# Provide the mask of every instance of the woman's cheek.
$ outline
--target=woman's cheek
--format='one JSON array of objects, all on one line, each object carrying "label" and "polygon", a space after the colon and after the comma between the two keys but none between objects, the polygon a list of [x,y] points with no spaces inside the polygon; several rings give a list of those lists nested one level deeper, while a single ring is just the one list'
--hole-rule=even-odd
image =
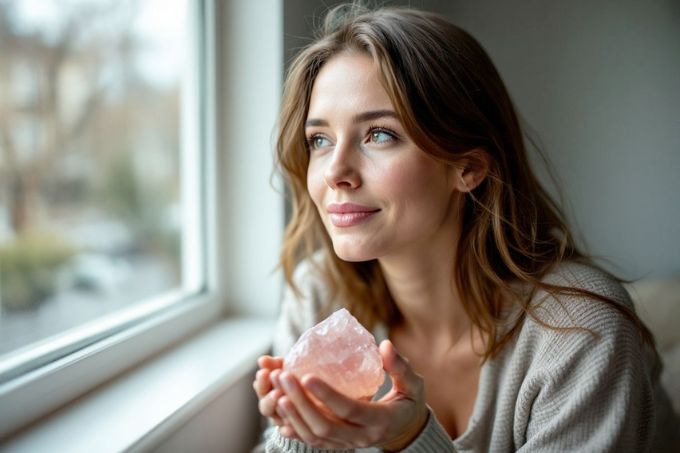
[{"label": "woman's cheek", "polygon": [[307,179],[307,190],[314,203],[318,206],[323,200],[323,188],[325,184],[319,164],[313,159],[308,166]]}]

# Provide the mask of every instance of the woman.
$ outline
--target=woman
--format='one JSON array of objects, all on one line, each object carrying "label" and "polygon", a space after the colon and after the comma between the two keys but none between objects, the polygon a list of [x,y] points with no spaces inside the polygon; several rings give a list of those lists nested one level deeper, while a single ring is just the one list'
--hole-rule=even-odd
[{"label": "woman", "polygon": [[[354,7],[341,7],[329,12],[322,36],[300,53],[291,66],[285,87],[277,154],[293,195],[293,210],[281,256],[288,287],[274,344],[275,357],[262,356],[254,384],[261,412],[277,426],[267,432],[267,452],[371,447],[407,452],[482,451],[619,451],[672,449],[670,405],[658,382],[659,364],[651,335],[635,315],[626,293],[614,278],[595,267],[576,246],[557,206],[540,186],[530,168],[515,110],[498,74],[485,52],[473,38],[438,16],[418,11],[388,8],[358,13]],[[348,399],[315,376],[298,378],[282,370],[283,356],[303,331],[343,305],[379,338],[384,367],[393,385],[368,402]]]}]

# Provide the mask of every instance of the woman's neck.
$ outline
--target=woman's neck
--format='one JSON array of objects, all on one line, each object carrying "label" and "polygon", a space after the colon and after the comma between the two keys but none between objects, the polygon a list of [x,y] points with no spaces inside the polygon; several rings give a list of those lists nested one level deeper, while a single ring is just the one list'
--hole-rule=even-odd
[{"label": "woman's neck", "polygon": [[418,338],[441,342],[448,342],[451,347],[466,333],[470,330],[471,322],[464,308],[454,280],[455,258],[455,242],[450,242],[447,247],[428,247],[426,251],[422,249],[397,257],[388,257],[379,260],[384,277],[392,297],[402,316],[401,329]]}]

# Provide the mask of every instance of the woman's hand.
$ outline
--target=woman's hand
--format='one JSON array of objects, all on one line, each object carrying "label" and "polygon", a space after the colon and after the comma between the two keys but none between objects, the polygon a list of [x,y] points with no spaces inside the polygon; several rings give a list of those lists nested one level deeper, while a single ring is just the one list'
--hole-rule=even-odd
[{"label": "woman's hand", "polygon": [[372,446],[391,451],[403,449],[416,438],[427,422],[428,410],[424,400],[424,381],[411,369],[406,360],[397,353],[390,341],[386,339],[380,346],[384,369],[391,376],[393,386],[390,392],[378,401],[362,401],[349,398],[337,392],[319,378],[309,375],[298,381],[292,373],[282,372],[276,377],[284,394],[278,397],[277,410],[281,417],[280,434],[286,437],[296,438],[315,448],[360,448]]},{"label": "woman's hand", "polygon": [[281,427],[284,423],[277,411],[278,402],[283,394],[282,390],[278,386],[278,380],[276,379],[280,373],[283,366],[283,359],[279,357],[273,357],[265,355],[258,358],[258,364],[260,368],[257,372],[253,383],[253,387],[259,399],[258,409],[262,415],[271,419],[274,424]]}]

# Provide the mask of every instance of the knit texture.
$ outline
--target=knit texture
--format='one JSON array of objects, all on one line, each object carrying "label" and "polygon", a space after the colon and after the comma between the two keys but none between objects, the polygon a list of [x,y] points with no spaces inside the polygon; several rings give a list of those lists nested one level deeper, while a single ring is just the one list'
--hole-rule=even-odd
[{"label": "knit texture", "polygon": [[[416,440],[403,451],[407,453],[546,451],[556,452],[571,451],[593,452],[626,451],[680,451],[677,422],[665,393],[659,384],[660,362],[655,352],[643,342],[635,326],[615,309],[603,303],[576,296],[559,296],[559,300],[539,291],[532,301],[540,320],[556,327],[580,327],[590,330],[562,331],[546,328],[530,317],[526,319],[517,335],[498,355],[483,365],[474,409],[465,432],[452,441],[431,410],[428,422]],[[320,308],[328,301],[323,285],[307,263],[302,263],[294,275],[304,297],[297,299],[290,290],[286,292],[273,346],[275,355],[283,356],[301,334],[318,321]],[[545,282],[585,289],[630,306],[630,298],[621,286],[601,272],[583,265],[571,263],[562,266],[546,278]],[[311,448],[300,442],[283,438],[274,427],[265,432],[267,452],[318,453],[328,451]],[[385,328],[375,331],[378,340],[385,338]],[[374,448],[356,451],[379,451]]]}]

